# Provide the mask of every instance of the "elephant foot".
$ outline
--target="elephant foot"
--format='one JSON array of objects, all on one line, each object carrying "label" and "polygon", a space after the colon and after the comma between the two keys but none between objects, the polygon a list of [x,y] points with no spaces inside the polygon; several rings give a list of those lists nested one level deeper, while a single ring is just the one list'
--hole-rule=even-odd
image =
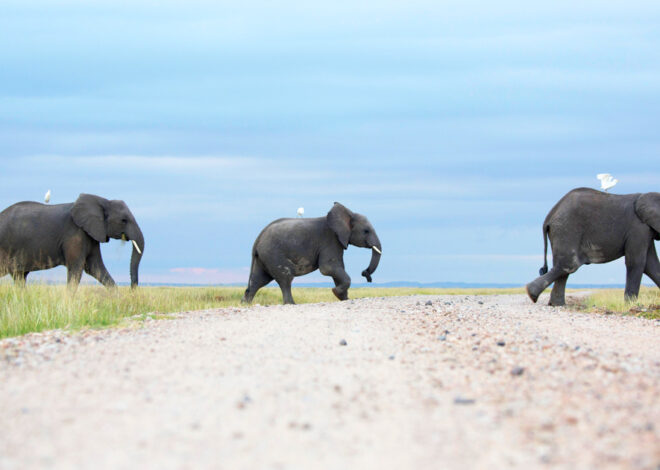
[{"label": "elephant foot", "polygon": [[529,297],[532,301],[532,302],[536,303],[540,294],[540,292],[538,293],[534,293],[530,288],[530,286],[532,283],[526,285],[526,292]]},{"label": "elephant foot", "polygon": [[553,306],[557,307],[561,306],[565,306],[565,299],[553,299],[551,298],[548,304],[549,306]]},{"label": "elephant foot", "polygon": [[348,298],[347,292],[346,291],[342,292],[338,291],[337,288],[333,288],[332,291],[335,296],[341,301],[347,300]]}]

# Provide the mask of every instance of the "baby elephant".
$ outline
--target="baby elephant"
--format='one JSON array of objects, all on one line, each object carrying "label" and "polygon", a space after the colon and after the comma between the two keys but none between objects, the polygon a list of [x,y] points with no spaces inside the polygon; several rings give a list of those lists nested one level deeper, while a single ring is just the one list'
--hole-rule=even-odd
[{"label": "baby elephant", "polygon": [[99,244],[113,238],[133,241],[133,250],[130,265],[131,287],[138,285],[138,268],[144,248],[144,240],[141,230],[131,212],[124,202],[119,200],[109,200],[91,194],[81,194],[74,203],[47,205],[36,202],[19,202],[0,212],[0,276],[10,273],[17,283],[23,284],[29,272],[51,268],[60,265],[67,266],[67,278],[69,286],[75,288],[79,283],[83,270],[107,287],[116,286],[114,281],[104,265]]},{"label": "baby elephant", "polygon": [[337,286],[331,290],[338,299],[345,301],[348,297],[347,293],[351,280],[344,268],[343,251],[350,245],[372,249],[371,261],[368,268],[361,273],[371,283],[371,275],[377,268],[381,255],[381,244],[373,227],[365,216],[354,213],[336,201],[326,217],[302,219],[291,218],[279,219],[268,225],[258,236],[253,246],[251,270],[248,285],[242,300],[250,303],[259,289],[275,279],[282,291],[284,303],[290,304],[294,303],[291,293],[291,285],[294,277],[307,274],[317,269],[324,275],[331,276]]},{"label": "baby elephant", "polygon": [[[529,297],[536,302],[542,291],[554,282],[549,305],[561,306],[565,304],[565,288],[568,276],[584,264],[609,262],[625,255],[626,272],[625,299],[634,299],[638,296],[642,274],[647,274],[660,288],[660,265],[653,240],[660,240],[660,193],[617,195],[580,187],[569,192],[551,209],[543,224],[545,265],[540,269],[540,276],[526,286]],[[548,272],[547,261],[547,238],[550,239],[553,257],[553,268]]]}]

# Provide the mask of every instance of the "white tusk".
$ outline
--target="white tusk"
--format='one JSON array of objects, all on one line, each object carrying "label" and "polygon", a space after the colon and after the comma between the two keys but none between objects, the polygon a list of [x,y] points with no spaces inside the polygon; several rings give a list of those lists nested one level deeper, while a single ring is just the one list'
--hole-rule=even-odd
[{"label": "white tusk", "polygon": [[133,244],[134,247],[139,254],[143,254],[142,253],[137,244],[135,241],[136,240],[131,240]]},{"label": "white tusk", "polygon": [[376,251],[377,253],[382,255],[382,254],[381,250],[376,247],[377,246],[372,246],[372,249]]}]

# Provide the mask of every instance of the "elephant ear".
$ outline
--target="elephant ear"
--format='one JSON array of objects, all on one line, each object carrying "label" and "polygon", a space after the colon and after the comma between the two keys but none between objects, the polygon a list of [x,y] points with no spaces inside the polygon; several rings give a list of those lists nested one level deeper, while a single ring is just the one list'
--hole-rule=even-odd
[{"label": "elephant ear", "polygon": [[340,203],[335,202],[333,208],[328,213],[326,219],[327,219],[327,223],[331,230],[335,232],[339,241],[345,249],[348,247],[351,231],[351,220],[353,216],[352,212]]},{"label": "elephant ear", "polygon": [[105,210],[109,201],[98,196],[87,194],[80,194],[73,206],[71,212],[74,223],[81,228],[94,239],[99,242],[107,242],[108,238],[106,225]]},{"label": "elephant ear", "polygon": [[656,233],[656,239],[660,233],[660,193],[654,192],[642,194],[636,201],[635,204],[635,210],[637,215],[641,220],[652,228]]}]

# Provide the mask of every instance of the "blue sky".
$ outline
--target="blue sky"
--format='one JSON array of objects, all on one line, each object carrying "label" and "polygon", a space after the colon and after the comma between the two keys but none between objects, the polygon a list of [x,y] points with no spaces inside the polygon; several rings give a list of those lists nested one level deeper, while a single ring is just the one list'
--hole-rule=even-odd
[{"label": "blue sky", "polygon": [[[81,191],[127,201],[146,235],[146,248],[140,278],[148,282],[246,282],[252,244],[262,227],[275,218],[292,215],[303,205],[307,217],[324,215],[335,200],[369,217],[382,239],[384,255],[373,281],[524,283],[535,277],[542,262],[541,224],[548,210],[566,191],[579,186],[597,187],[596,173],[609,172],[620,180],[613,193],[660,191],[660,2],[648,1],[549,2],[541,6],[529,2],[421,1],[312,2],[112,1],[9,1],[3,2],[0,35],[0,207],[22,200],[39,200],[51,188],[54,203],[73,201]],[[624,283],[625,269],[622,261],[583,268],[569,280],[575,283]],[[105,263],[117,281],[127,281],[130,247],[115,241],[103,246]],[[348,272],[357,283],[371,253],[352,246],[345,257]],[[298,282],[327,280],[315,272]],[[65,278],[61,268],[45,275]]]}]

